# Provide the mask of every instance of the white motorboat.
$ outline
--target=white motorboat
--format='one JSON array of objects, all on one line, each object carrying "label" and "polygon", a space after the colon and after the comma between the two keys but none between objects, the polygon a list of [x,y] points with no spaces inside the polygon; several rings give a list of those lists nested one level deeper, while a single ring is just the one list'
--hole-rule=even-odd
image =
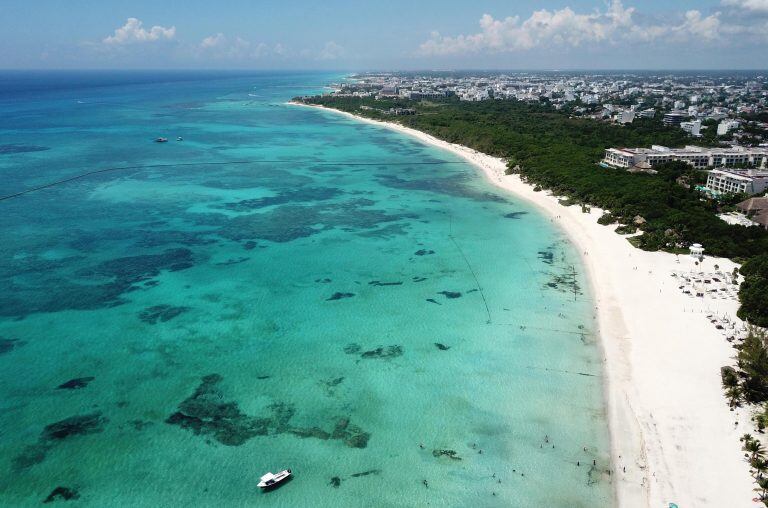
[{"label": "white motorboat", "polygon": [[286,469],[277,473],[268,472],[260,478],[260,482],[258,483],[258,487],[262,489],[269,489],[273,488],[286,481],[291,477],[292,473],[290,469]]}]

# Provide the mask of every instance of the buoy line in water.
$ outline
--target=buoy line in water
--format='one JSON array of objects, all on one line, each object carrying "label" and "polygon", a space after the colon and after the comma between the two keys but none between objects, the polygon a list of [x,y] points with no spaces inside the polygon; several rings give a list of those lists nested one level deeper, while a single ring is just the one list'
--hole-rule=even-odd
[{"label": "buoy line in water", "polygon": [[[238,165],[268,163],[273,164],[298,163],[302,161],[290,160],[251,160],[249,161],[230,161],[160,164],[114,167],[91,171],[60,180],[44,184],[8,195],[0,196],[0,201],[4,201],[34,192],[61,185],[90,176],[109,172],[122,171],[152,169],[174,167],[229,165]],[[367,162],[302,162],[306,164],[318,166],[379,166],[384,165],[388,166],[433,165],[456,164],[469,164],[465,161],[438,161],[404,162],[379,162],[375,163]]]},{"label": "buoy line in water", "polygon": [[490,311],[486,297],[474,270],[469,262],[467,257],[464,252],[461,248],[456,240],[453,235],[449,235],[449,238],[457,249],[462,257],[470,272],[475,282],[477,288],[482,298],[485,308],[487,316],[487,324],[492,324],[492,320]]},{"label": "buoy line in water", "polygon": [[595,333],[591,331],[587,330],[566,330],[554,328],[533,326],[517,323],[491,323],[496,326],[513,327],[517,327],[523,330],[528,329],[558,333],[576,335],[585,337],[594,335]]},{"label": "buoy line in water", "polygon": [[452,242],[462,257],[472,276],[475,282],[476,287],[482,298],[485,308],[487,316],[487,320],[486,324],[492,324],[492,318],[488,303],[481,285],[480,284],[476,274],[463,250],[461,248],[453,235],[452,220],[452,214],[448,210],[449,224],[449,232],[448,237]]}]

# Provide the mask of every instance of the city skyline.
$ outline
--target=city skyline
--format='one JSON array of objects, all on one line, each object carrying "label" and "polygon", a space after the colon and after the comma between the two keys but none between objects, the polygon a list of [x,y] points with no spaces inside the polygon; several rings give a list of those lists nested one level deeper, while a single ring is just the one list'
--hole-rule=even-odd
[{"label": "city skyline", "polygon": [[257,8],[247,2],[236,0],[223,9],[194,0],[175,12],[143,0],[125,6],[113,6],[93,3],[77,5],[51,0],[31,4],[9,0],[0,9],[0,69],[144,68],[376,70],[457,69],[551,69],[574,70],[601,69],[762,69],[768,66],[764,48],[768,40],[768,0],[710,0],[703,2],[683,1],[670,8],[666,2],[606,1],[582,0],[510,3],[493,0],[478,2],[425,2],[414,5],[396,0],[386,6],[360,5],[344,0],[332,0],[321,5],[264,3]]}]

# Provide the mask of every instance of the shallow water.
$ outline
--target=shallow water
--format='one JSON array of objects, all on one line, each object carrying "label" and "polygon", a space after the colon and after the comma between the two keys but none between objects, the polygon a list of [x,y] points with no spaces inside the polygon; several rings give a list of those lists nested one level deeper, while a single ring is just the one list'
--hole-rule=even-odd
[{"label": "shallow water", "polygon": [[[457,157],[389,131],[325,112],[284,105],[291,96],[316,91],[338,76],[294,73],[214,76],[198,74],[146,75],[123,85],[125,74],[4,74],[0,80],[0,194],[5,195],[93,170],[119,168],[0,202],[0,503],[7,506],[37,506],[59,485],[72,490],[72,506],[610,506],[607,425],[601,391],[601,367],[590,298],[577,254],[561,232],[529,205],[492,187]],[[279,490],[264,495],[255,486],[261,474],[289,466],[296,478]]]}]

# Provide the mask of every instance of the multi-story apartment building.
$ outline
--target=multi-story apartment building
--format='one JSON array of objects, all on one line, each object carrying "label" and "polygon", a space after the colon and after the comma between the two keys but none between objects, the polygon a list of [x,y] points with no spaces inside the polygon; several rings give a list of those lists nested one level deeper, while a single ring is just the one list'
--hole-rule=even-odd
[{"label": "multi-story apartment building", "polygon": [[698,169],[719,166],[725,167],[746,166],[765,168],[768,163],[768,148],[747,148],[743,147],[721,148],[705,148],[694,146],[676,149],[655,145],[650,148],[617,148],[606,149],[604,163],[619,168],[626,168],[647,166],[652,167],[672,161],[683,161]]},{"label": "multi-story apartment building", "polygon": [[709,191],[718,194],[735,194],[742,193],[752,195],[759,194],[765,191],[768,187],[768,171],[744,170],[719,168],[709,171],[706,187]]}]

